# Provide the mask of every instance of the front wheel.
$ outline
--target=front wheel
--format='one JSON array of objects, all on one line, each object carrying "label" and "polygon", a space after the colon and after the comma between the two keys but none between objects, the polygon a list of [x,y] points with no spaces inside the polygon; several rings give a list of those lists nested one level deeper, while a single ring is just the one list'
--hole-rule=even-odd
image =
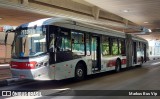
[{"label": "front wheel", "polygon": [[78,80],[83,80],[85,77],[85,70],[83,66],[81,65],[83,64],[77,64],[75,71],[75,79]]}]

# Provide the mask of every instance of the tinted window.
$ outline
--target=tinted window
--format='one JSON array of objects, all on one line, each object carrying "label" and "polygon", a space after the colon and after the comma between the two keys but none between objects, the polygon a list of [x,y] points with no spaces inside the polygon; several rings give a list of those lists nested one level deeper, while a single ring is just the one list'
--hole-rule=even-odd
[{"label": "tinted window", "polygon": [[84,34],[79,32],[71,32],[72,36],[72,52],[78,55],[85,55],[85,51],[84,42]]},{"label": "tinted window", "polygon": [[109,38],[104,36],[102,38],[102,55],[105,56],[110,54],[109,51]]},{"label": "tinted window", "polygon": [[70,31],[65,30],[67,31],[63,30],[62,30],[58,33],[60,34],[56,37],[55,41],[55,45],[57,49],[57,51],[71,51],[71,42],[70,35]]},{"label": "tinted window", "polygon": [[116,38],[112,38],[112,55],[118,55],[118,43]]}]

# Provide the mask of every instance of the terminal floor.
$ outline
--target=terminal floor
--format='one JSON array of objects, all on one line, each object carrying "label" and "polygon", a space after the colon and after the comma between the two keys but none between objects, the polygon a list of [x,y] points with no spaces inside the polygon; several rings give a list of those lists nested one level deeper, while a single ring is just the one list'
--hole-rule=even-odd
[{"label": "terminal floor", "polygon": [[[24,90],[36,90],[42,92],[43,95],[49,95],[51,96],[53,97],[45,96],[35,98],[38,99],[83,99],[81,98],[88,99],[160,99],[160,64],[160,60],[153,60],[143,64],[143,66],[139,68],[135,68],[127,70],[123,70],[122,72],[116,73],[105,73],[98,75],[94,75],[90,76],[85,80],[77,82],[73,81],[72,79],[61,81],[33,81],[21,84],[16,84],[8,86],[2,87],[1,86],[1,90],[15,90],[19,89]],[[82,90],[80,91],[87,90],[119,90],[119,92],[123,91],[124,90],[131,90],[129,91],[138,90],[151,90],[155,92],[159,92],[158,94],[159,96],[75,96],[77,95],[73,93],[72,96],[65,96],[66,94],[70,94],[71,91],[71,93],[75,90]],[[55,91],[53,90],[66,90],[64,89],[70,90],[61,93],[60,92],[58,96],[52,96],[54,93]],[[17,99],[17,97],[11,98],[7,98],[10,99]]]},{"label": "terminal floor", "polygon": [[11,78],[11,74],[9,64],[0,64],[0,80],[4,80],[10,78]]}]

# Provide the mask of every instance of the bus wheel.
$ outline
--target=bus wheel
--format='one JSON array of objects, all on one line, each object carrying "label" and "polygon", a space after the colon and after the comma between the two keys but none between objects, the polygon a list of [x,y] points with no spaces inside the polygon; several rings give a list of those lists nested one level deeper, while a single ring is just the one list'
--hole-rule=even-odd
[{"label": "bus wheel", "polygon": [[117,60],[116,63],[115,72],[119,72],[121,69],[121,64],[120,60]]},{"label": "bus wheel", "polygon": [[140,67],[142,67],[142,65],[144,62],[143,57],[141,57],[141,62],[139,66]]},{"label": "bus wheel", "polygon": [[85,70],[82,64],[80,63],[78,63],[75,69],[75,79],[78,80],[83,80],[85,77]]},{"label": "bus wheel", "polygon": [[141,57],[141,58],[141,62],[143,65],[144,61],[143,57]]}]

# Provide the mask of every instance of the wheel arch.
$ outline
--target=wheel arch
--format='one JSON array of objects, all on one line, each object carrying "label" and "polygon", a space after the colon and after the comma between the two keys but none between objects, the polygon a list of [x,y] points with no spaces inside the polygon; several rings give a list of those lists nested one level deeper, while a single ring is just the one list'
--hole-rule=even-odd
[{"label": "wheel arch", "polygon": [[144,63],[144,58],[145,57],[141,56],[141,62]]},{"label": "wheel arch", "polygon": [[115,62],[120,61],[120,68],[122,63],[122,62],[120,58],[119,57],[115,60],[117,61]]},{"label": "wheel arch", "polygon": [[74,71],[75,71],[78,65],[78,64],[82,64],[83,69],[84,67],[85,75],[87,75],[87,71],[88,71],[86,63],[84,60],[81,60],[77,62],[76,66]]}]

